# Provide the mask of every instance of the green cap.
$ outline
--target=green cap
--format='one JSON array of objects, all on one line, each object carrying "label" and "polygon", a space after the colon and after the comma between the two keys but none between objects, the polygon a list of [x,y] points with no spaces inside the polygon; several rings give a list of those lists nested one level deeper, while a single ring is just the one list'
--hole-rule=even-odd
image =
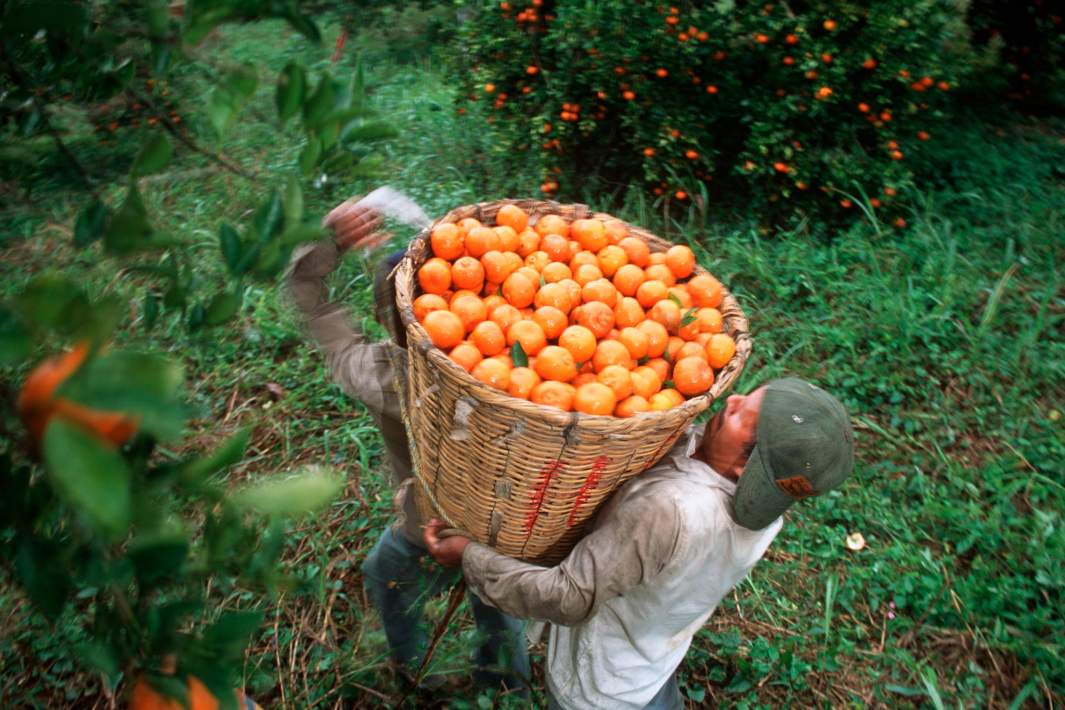
[{"label": "green cap", "polygon": [[756,442],[745,468],[738,481],[732,509],[736,521],[748,529],[759,530],[769,525],[797,500],[823,493],[840,485],[851,473],[853,466],[853,432],[845,409],[837,399],[817,386],[797,378],[786,378],[768,382],[763,396],[756,431]]}]

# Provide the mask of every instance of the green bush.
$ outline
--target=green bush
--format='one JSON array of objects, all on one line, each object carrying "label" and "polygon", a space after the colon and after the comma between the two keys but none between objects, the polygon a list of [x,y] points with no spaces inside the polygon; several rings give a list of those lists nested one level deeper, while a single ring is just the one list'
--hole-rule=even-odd
[{"label": "green bush", "polygon": [[456,56],[455,71],[464,88],[457,110],[491,129],[494,148],[512,157],[516,175],[539,171],[542,192],[550,196],[622,194],[635,187],[681,204],[739,194],[764,217],[774,220],[815,212],[824,217],[846,218],[860,212],[859,203],[886,210],[888,219],[899,218],[890,208],[894,187],[912,179],[911,161],[940,128],[940,106],[955,80],[949,63],[948,40],[961,18],[955,6],[938,0],[766,3],[735,2],[658,4],[611,1],[534,0],[533,6],[507,2],[487,4],[464,25]]}]

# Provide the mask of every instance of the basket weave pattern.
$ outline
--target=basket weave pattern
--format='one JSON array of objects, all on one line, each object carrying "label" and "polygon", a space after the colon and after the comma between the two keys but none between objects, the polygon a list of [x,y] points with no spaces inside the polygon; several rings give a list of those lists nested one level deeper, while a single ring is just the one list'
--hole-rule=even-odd
[{"label": "basket weave pattern", "polygon": [[[416,479],[415,492],[422,517],[438,517],[479,541],[515,558],[551,565],[563,559],[584,533],[586,525],[602,502],[622,483],[651,466],[666,453],[696,416],[729,389],[741,371],[751,349],[747,319],[727,290],[721,307],[725,329],[736,341],[736,354],[719,374],[709,392],[672,409],[621,418],[570,413],[513,397],[476,380],[433,345],[413,313],[418,268],[432,255],[429,236],[434,225],[472,217],[491,225],[500,206],[515,203],[530,215],[530,225],[545,214],[558,214],[570,222],[582,218],[613,219],[610,215],[592,212],[586,205],[526,200],[506,200],[459,207],[435,222],[413,241],[395,274],[396,304],[407,334],[409,363],[405,398]],[[647,242],[652,252],[666,251],[672,244],[629,224],[629,234]]]}]

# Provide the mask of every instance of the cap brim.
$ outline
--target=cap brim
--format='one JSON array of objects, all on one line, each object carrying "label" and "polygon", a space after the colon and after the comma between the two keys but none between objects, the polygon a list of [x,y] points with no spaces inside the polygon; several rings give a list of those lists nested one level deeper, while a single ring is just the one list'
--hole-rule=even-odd
[{"label": "cap brim", "polygon": [[771,473],[765,465],[760,451],[760,447],[756,445],[738,481],[733,501],[733,515],[737,523],[750,530],[761,530],[780,517],[796,500],[785,493],[777,486]]}]

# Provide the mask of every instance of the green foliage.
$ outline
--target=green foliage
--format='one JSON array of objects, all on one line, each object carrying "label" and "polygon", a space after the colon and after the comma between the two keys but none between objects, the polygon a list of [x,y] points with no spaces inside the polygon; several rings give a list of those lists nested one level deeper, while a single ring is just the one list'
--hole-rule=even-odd
[{"label": "green foliage", "polygon": [[546,195],[625,194],[631,185],[682,205],[694,199],[703,210],[724,191],[740,192],[764,218],[815,213],[826,219],[859,217],[859,203],[868,200],[893,216],[899,213],[886,190],[909,181],[912,161],[940,124],[942,100],[955,79],[943,42],[956,14],[953,5],[934,0],[920,2],[678,3],[673,6],[622,2],[585,3],[560,0],[535,7],[520,3],[485,3],[465,27],[456,58],[456,82],[462,86],[461,112],[493,133],[494,150],[509,156],[511,165],[526,164],[518,173],[539,172]]}]

